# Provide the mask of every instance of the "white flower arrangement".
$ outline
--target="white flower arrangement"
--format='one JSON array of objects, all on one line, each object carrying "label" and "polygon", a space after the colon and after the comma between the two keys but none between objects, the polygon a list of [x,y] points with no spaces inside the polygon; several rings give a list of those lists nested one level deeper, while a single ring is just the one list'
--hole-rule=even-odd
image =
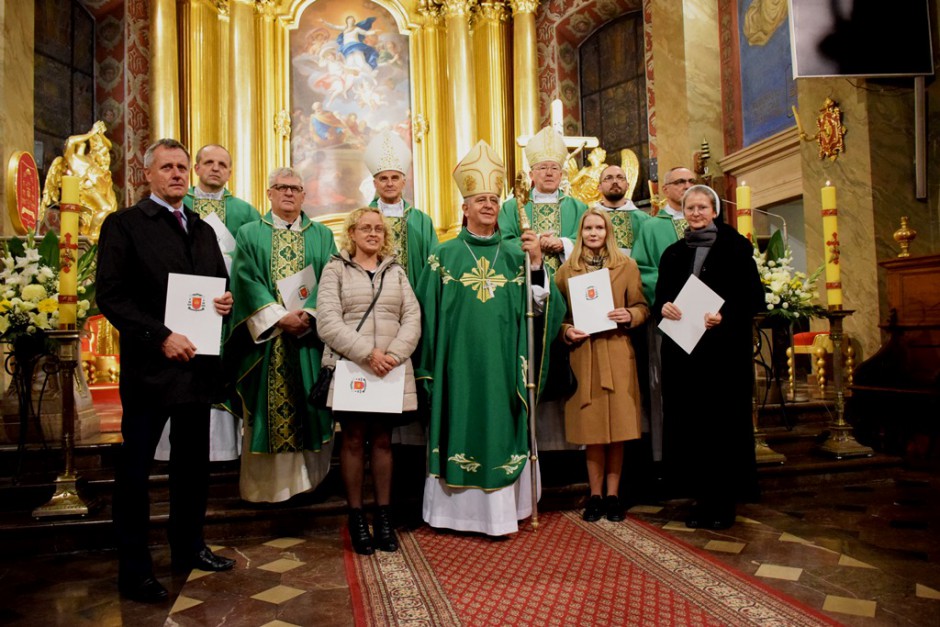
[{"label": "white flower arrangement", "polygon": [[[58,300],[58,239],[55,233],[49,232],[37,246],[35,234],[29,233],[24,241],[15,237],[0,244],[0,310],[0,342],[15,343],[18,337],[33,335],[58,326],[59,309]],[[93,306],[94,294],[93,278],[96,261],[97,246],[93,246],[82,254],[78,264],[78,291],[77,315],[79,326],[91,315],[96,312]]]},{"label": "white flower arrangement", "polygon": [[792,321],[802,317],[810,318],[822,315],[824,309],[816,303],[819,295],[815,284],[824,269],[822,265],[810,275],[793,270],[792,264],[792,252],[783,242],[781,234],[778,230],[772,235],[766,251],[761,253],[755,245],[753,255],[765,292],[765,301],[768,316],[780,316]]}]

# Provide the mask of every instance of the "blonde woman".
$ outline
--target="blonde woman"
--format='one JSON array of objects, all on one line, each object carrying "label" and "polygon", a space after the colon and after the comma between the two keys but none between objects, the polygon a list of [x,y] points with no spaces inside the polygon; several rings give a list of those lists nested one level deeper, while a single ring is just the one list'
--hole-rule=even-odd
[{"label": "blonde woman", "polygon": [[[405,413],[417,410],[414,376],[410,357],[420,338],[421,320],[420,309],[405,272],[392,253],[390,232],[380,211],[376,208],[365,207],[352,211],[345,220],[340,252],[324,268],[320,281],[317,305],[317,331],[327,347],[324,352],[322,365],[331,366],[340,358],[352,361],[382,377],[401,364],[405,364],[406,376],[403,406]],[[383,551],[397,551],[398,543],[391,521],[390,508],[392,468],[391,433],[394,426],[403,422],[402,414],[344,412],[334,410],[334,416],[342,426],[340,465],[350,510],[348,525],[354,549],[357,553],[369,555],[377,548]],[[363,510],[362,493],[366,441],[371,442],[371,464],[377,509],[373,524],[374,538],[370,533]],[[327,404],[332,407],[332,387]]]},{"label": "blonde woman", "polygon": [[[591,494],[583,515],[584,520],[594,522],[605,516],[612,522],[623,521],[626,510],[618,496],[625,441],[640,438],[641,401],[634,350],[627,330],[643,324],[649,315],[636,262],[622,253],[617,245],[612,223],[607,212],[591,207],[581,218],[572,256],[562,265],[554,278],[569,306],[569,314],[562,326],[560,336],[571,347],[570,362],[578,383],[577,391],[567,401],[565,408],[565,431],[568,442],[586,446],[587,469]],[[618,324],[616,329],[589,335],[572,325],[568,278],[604,269],[609,269],[615,307],[607,316]]]}]

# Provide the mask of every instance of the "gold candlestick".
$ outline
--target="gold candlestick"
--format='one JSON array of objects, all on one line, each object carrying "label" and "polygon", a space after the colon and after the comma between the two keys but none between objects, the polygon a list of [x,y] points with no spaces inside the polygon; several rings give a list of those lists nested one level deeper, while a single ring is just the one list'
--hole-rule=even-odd
[{"label": "gold candlestick", "polygon": [[83,516],[89,514],[89,508],[79,494],[77,487],[78,476],[74,469],[74,423],[75,419],[74,372],[78,364],[79,330],[73,329],[46,330],[46,335],[58,343],[58,362],[62,395],[62,445],[64,456],[64,471],[56,477],[54,493],[47,503],[33,510],[32,515],[37,518],[64,516]]},{"label": "gold candlestick", "polygon": [[853,427],[844,420],[845,398],[843,376],[843,364],[842,345],[844,337],[843,330],[843,319],[852,314],[853,310],[836,309],[831,306],[826,315],[830,323],[830,339],[833,345],[833,374],[836,397],[836,419],[830,427],[830,435],[819,447],[820,452],[834,456],[837,460],[849,457],[871,457],[874,453],[872,448],[862,445],[856,441],[852,433]]}]

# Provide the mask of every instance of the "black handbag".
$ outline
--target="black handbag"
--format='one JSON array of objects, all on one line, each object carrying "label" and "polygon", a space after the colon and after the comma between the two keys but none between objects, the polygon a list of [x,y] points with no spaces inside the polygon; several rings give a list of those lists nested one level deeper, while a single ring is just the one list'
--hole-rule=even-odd
[{"label": "black handbag", "polygon": [[[316,381],[309,394],[309,400],[314,407],[321,409],[326,409],[335,368],[334,366],[321,366]],[[384,283],[385,273],[383,272],[380,279],[379,287],[368,308],[356,328],[356,333],[360,330],[368,316],[372,311],[382,290]],[[328,347],[332,354],[332,348]]]}]

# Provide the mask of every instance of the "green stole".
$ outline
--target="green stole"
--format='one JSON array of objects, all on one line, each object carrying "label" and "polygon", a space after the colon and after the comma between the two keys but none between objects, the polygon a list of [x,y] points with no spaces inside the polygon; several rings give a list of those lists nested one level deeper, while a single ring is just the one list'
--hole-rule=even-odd
[{"label": "green stole", "polygon": [[[296,401],[306,399],[301,374],[296,366],[300,359],[298,343],[288,340],[288,335],[282,332],[271,341],[270,362],[267,371],[267,440],[270,453],[295,452],[304,450],[303,434],[299,423],[294,418],[304,411]],[[301,231],[274,228],[272,234],[272,248],[270,275],[275,285],[280,280],[299,272],[304,268],[305,244]]]},{"label": "green stole", "polygon": [[224,225],[226,222],[226,205],[224,197],[221,199],[214,199],[194,197],[193,202],[193,211],[198,214],[202,219],[211,213],[215,213]]}]

